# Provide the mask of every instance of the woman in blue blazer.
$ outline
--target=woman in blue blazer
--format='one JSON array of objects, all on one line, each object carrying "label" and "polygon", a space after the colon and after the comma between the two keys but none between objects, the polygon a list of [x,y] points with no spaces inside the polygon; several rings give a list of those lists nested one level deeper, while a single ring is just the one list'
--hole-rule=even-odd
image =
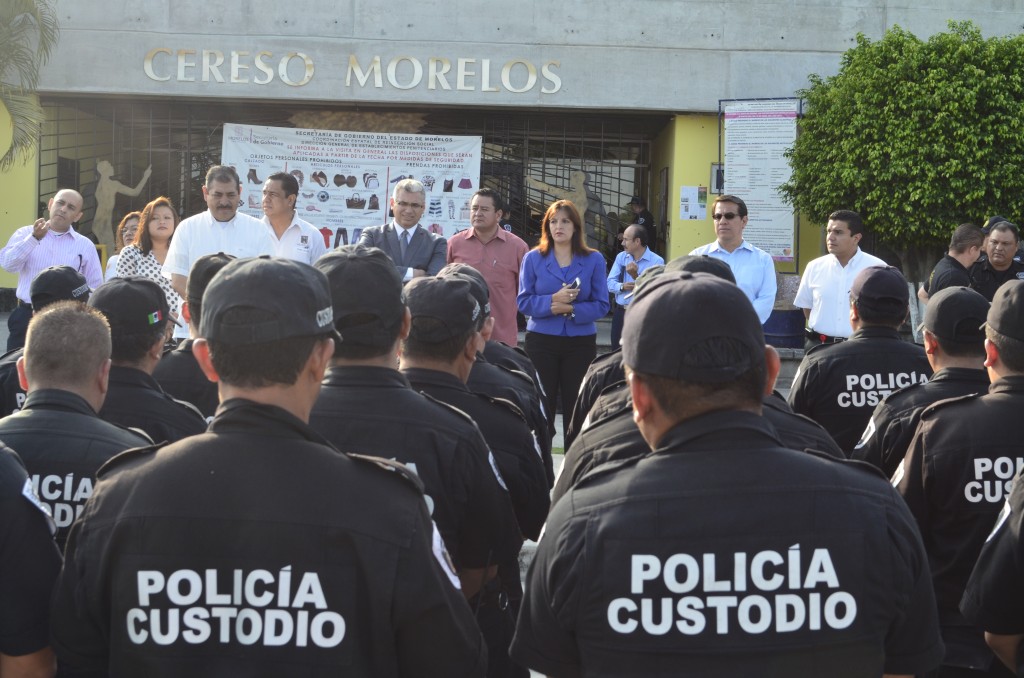
[{"label": "woman in blue blazer", "polygon": [[549,418],[550,433],[554,433],[555,404],[561,399],[564,426],[571,416],[576,397],[587,368],[596,355],[596,320],[605,316],[609,310],[605,260],[601,254],[585,245],[582,219],[575,205],[566,199],[551,204],[543,219],[540,243],[524,257],[521,267],[517,300],[519,310],[528,317],[525,347],[539,374],[545,393],[545,405]]}]

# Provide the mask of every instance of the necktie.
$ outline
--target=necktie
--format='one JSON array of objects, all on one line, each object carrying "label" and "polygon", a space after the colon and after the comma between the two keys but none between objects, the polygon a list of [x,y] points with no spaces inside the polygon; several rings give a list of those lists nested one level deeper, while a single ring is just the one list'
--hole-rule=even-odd
[{"label": "necktie", "polygon": [[402,235],[400,239],[401,252],[401,256],[404,264],[406,258],[407,250],[409,243],[409,231],[404,229]]}]

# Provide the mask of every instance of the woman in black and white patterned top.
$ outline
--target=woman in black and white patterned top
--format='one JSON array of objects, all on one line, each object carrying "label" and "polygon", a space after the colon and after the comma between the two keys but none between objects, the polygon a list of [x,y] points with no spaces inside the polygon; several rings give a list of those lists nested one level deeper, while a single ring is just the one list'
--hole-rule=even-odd
[{"label": "woman in black and white patterned top", "polygon": [[171,312],[176,317],[180,315],[182,300],[172,287],[169,279],[163,275],[162,268],[174,231],[179,221],[179,216],[168,198],[160,197],[147,204],[143,210],[133,244],[121,250],[117,266],[117,277],[122,277],[135,275],[150,278],[159,284],[164,291]]}]

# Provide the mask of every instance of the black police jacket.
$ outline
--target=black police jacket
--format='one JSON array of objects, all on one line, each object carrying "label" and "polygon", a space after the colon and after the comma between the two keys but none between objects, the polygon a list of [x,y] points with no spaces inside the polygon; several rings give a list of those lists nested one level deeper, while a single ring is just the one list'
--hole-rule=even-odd
[{"label": "black police jacket", "polygon": [[208,380],[196,360],[192,351],[193,339],[187,339],[175,349],[164,353],[161,359],[154,368],[153,377],[163,390],[174,398],[194,405],[207,420],[213,417],[219,404],[218,384]]},{"label": "black police jacket", "polygon": [[990,658],[981,630],[972,628],[960,615],[959,604],[969,576],[1007,498],[1018,471],[1024,468],[1024,451],[1021,446],[1017,420],[1024,409],[1024,376],[1011,376],[994,382],[987,393],[941,401],[926,408],[907,455],[895,472],[892,480],[916,519],[928,553],[938,608],[943,627],[969,627],[978,656]]},{"label": "black police jacket", "polygon": [[428,516],[419,481],[401,465],[379,459],[340,453],[299,419],[282,409],[235,398],[222,404],[208,432],[158,448],[149,448],[120,455],[101,469],[94,497],[70,533],[65,566],[54,591],[51,639],[61,665],[73,671],[139,676],[400,676],[416,670],[445,675],[483,676],[486,664],[484,644]]},{"label": "black police jacket", "polygon": [[537,539],[546,518],[550,503],[548,479],[540,452],[527,424],[516,407],[506,401],[472,392],[455,376],[440,371],[421,369],[405,369],[403,372],[413,388],[463,411],[476,423],[493,453],[499,469],[509,491],[522,534],[530,539]]},{"label": "black police jacket", "polygon": [[0,443],[0,549],[0,653],[13,656],[27,655],[41,650],[49,645],[49,600],[53,585],[61,566],[61,556],[51,534],[52,523],[32,491],[31,482],[18,455]]},{"label": "black police jacket", "polygon": [[207,423],[203,415],[191,404],[174,398],[164,392],[152,376],[135,368],[112,366],[110,370],[109,389],[99,415],[102,419],[119,425],[142,429],[156,442],[172,442],[206,431]]},{"label": "black police jacket", "polygon": [[605,390],[625,381],[625,372],[622,361],[622,350],[620,346],[610,352],[596,357],[588,367],[583,380],[570,418],[565,428],[565,450],[569,449],[576,438],[584,428],[584,424],[591,409]]},{"label": "black police jacket", "polygon": [[43,389],[30,392],[22,410],[0,420],[0,440],[17,449],[29,473],[34,490],[51,514],[57,526],[56,540],[62,549],[72,523],[81,513],[92,492],[97,470],[111,458],[125,450],[153,444],[141,431],[132,431],[102,420],[85,400],[72,392],[54,389]]},{"label": "black police jacket", "polygon": [[26,392],[21,387],[16,367],[18,359],[22,357],[25,348],[21,347],[13,350],[0,357],[0,418],[5,416],[21,409],[26,398]]},{"label": "black police jacket", "polygon": [[944,368],[935,373],[928,382],[909,386],[892,393],[876,407],[851,457],[874,465],[890,478],[906,454],[920,420],[920,415],[927,406],[942,400],[978,393],[986,393],[989,387],[989,378],[985,369],[953,368]]},{"label": "black police jacket", "polygon": [[483,568],[518,555],[522,540],[509,495],[496,474],[493,457],[476,425],[461,411],[413,391],[404,375],[394,368],[355,366],[330,368],[310,417],[310,426],[343,451],[371,455],[399,461],[417,474],[424,484],[428,507],[458,568]]},{"label": "black police jacket", "polygon": [[683,422],[666,433],[652,454],[596,468],[553,507],[533,564],[511,653],[514,660],[548,675],[657,676],[684,666],[687,676],[787,675],[843,677],[927,672],[943,659],[927,562],[912,516],[890,485],[870,466],[782,448],[766,419],[743,411],[709,413]]},{"label": "black police jacket", "polygon": [[927,381],[932,371],[922,347],[902,340],[897,331],[888,327],[870,326],[855,331],[844,343],[815,346],[807,352],[794,378],[788,401],[794,412],[808,416],[826,429],[845,454],[849,454],[856,445],[875,407],[892,392],[910,385]]},{"label": "black police jacket", "polygon": [[1009,280],[1024,279],[1024,263],[1014,259],[1006,270],[1002,271],[995,270],[988,259],[983,259],[975,263],[970,270],[971,288],[977,291],[988,300],[992,301],[996,292],[1001,285]]}]

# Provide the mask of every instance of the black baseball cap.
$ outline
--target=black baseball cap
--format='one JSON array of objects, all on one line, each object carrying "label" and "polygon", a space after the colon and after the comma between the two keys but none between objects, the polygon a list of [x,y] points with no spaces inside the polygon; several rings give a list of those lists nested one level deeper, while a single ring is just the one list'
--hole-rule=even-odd
[{"label": "black baseball cap", "polygon": [[857,304],[882,313],[891,312],[897,312],[901,309],[907,309],[909,302],[909,290],[906,279],[898,269],[892,266],[872,266],[861,271],[856,277],[851,287],[850,296]]},{"label": "black baseball cap", "polygon": [[51,266],[39,272],[32,281],[30,288],[30,300],[34,311],[38,311],[51,303],[68,300],[74,301],[87,302],[91,292],[90,288],[84,276],[75,269],[68,266]]},{"label": "black baseball cap", "polygon": [[991,230],[992,227],[999,223],[1004,222],[1010,221],[1005,217],[1001,215],[995,215],[988,218],[985,222],[982,228],[983,233],[987,235]]},{"label": "black baseball cap", "polygon": [[1024,280],[1009,280],[997,289],[987,314],[987,319],[985,324],[1001,335],[1024,342]]},{"label": "black baseball cap", "polygon": [[315,262],[314,267],[326,275],[329,283],[333,306],[334,323],[343,343],[366,346],[385,346],[395,341],[396,327],[404,317],[405,305],[402,280],[392,260],[379,248],[355,244],[343,246],[324,255]]},{"label": "black baseball cap", "polygon": [[114,278],[99,286],[91,295],[88,305],[102,312],[107,319],[113,334],[129,335],[146,333],[163,326],[171,319],[170,312],[165,293],[157,282],[142,276],[130,276],[121,278]]},{"label": "black baseball cap", "polygon": [[[644,286],[634,299],[625,318],[622,339],[624,364],[638,372],[697,383],[726,383],[755,367],[765,368],[765,343],[761,323],[750,301],[739,287],[725,280],[703,272],[667,271]],[[682,358],[689,348],[703,341],[726,339],[738,340],[747,350],[734,364],[717,366],[685,365]]]},{"label": "black baseball cap", "polygon": [[643,205],[644,203],[640,197],[638,196],[632,196],[630,200],[627,204],[630,205]]},{"label": "black baseball cap", "polygon": [[477,269],[467,264],[457,262],[446,265],[438,272],[437,277],[453,277],[466,280],[471,286],[471,293],[480,305],[485,318],[491,316],[491,308],[489,302],[489,288],[486,280]]},{"label": "black baseball cap", "polygon": [[960,344],[982,344],[985,337],[982,327],[989,311],[990,304],[979,292],[966,287],[948,287],[937,292],[929,298],[925,312],[924,319],[919,329],[926,329],[942,341]]},{"label": "black baseball cap", "polygon": [[[223,267],[210,282],[202,298],[201,309],[200,335],[206,339],[237,345],[259,344],[296,337],[331,336],[337,338],[333,323],[333,312],[328,282],[323,273],[306,264],[283,258],[262,256],[254,258],[235,259]],[[228,311],[244,308],[263,311],[272,317],[261,323],[231,323],[224,318]]]},{"label": "black baseball cap", "polygon": [[704,254],[702,255],[686,255],[678,257],[668,262],[665,266],[666,271],[678,271],[703,272],[711,274],[735,284],[736,282],[735,276],[729,264],[722,260]]},{"label": "black baseball cap", "polygon": [[192,309],[197,308],[201,310],[201,305],[203,294],[213,277],[225,266],[237,257],[221,252],[213,254],[203,255],[194,262],[189,273],[186,286],[186,298]]},{"label": "black baseball cap", "polygon": [[410,337],[428,343],[438,343],[464,334],[472,330],[479,329],[484,318],[480,304],[472,295],[470,282],[454,277],[420,277],[407,283],[405,289],[406,298],[412,317]]}]

